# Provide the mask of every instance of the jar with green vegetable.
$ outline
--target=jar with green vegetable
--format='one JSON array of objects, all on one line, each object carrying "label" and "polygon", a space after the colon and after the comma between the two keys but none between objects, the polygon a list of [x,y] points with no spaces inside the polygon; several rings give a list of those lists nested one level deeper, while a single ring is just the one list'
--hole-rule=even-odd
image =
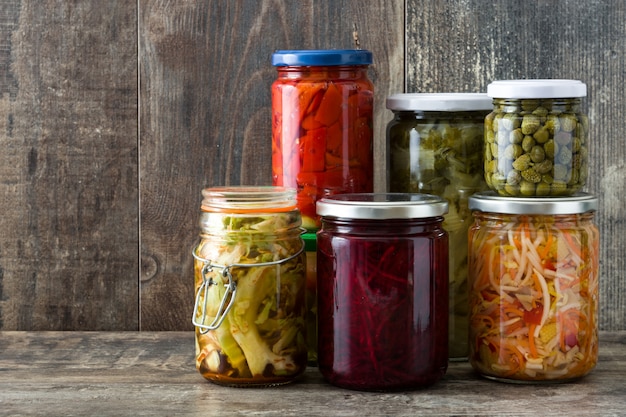
[{"label": "jar with green vegetable", "polygon": [[281,187],[248,187],[240,186],[207,188],[202,191],[203,198],[200,219],[200,241],[193,251],[195,280],[195,302],[192,321],[195,327],[196,367],[203,377],[214,383],[230,386],[271,386],[290,383],[305,370],[307,362],[306,325],[306,263],[300,213],[296,207],[295,190]]},{"label": "jar with green vegetable", "polygon": [[550,79],[538,80],[507,80],[495,81],[488,86],[488,95],[493,98],[493,110],[485,119],[484,171],[487,185],[501,196],[537,197],[550,196],[570,196],[582,190],[588,178],[589,138],[589,119],[583,112],[581,99],[586,96],[587,89],[585,84],[577,80]]},{"label": "jar with green vegetable", "polygon": [[465,360],[468,354],[467,241],[467,232],[472,219],[468,206],[468,199],[473,193],[487,189],[484,179],[482,155],[484,118],[492,109],[492,101],[486,94],[464,93],[410,93],[392,95],[387,98],[387,108],[393,111],[394,117],[387,125],[387,161],[388,173],[387,182],[389,192],[429,193],[445,198],[449,204],[449,212],[445,215],[443,225],[449,236],[450,253],[449,258],[449,355],[451,360]]}]

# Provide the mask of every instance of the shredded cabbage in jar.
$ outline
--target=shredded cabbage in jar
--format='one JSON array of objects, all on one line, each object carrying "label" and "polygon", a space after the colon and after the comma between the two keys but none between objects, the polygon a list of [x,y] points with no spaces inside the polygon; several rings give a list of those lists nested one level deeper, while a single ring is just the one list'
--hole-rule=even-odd
[{"label": "shredded cabbage in jar", "polygon": [[566,221],[554,221],[554,217],[522,216],[516,221],[502,221],[489,219],[470,228],[470,364],[484,375],[504,379],[533,381],[571,379],[585,375],[596,365],[598,341],[597,330],[598,268],[599,235],[596,227],[590,222],[577,222],[577,217],[569,216]]}]

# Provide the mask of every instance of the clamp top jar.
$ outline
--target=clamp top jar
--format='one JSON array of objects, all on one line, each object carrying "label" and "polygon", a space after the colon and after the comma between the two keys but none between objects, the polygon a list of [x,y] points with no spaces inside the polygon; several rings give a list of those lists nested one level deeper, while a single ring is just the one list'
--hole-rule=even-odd
[{"label": "clamp top jar", "polygon": [[581,107],[581,98],[587,95],[586,85],[578,80],[538,80],[507,80],[495,81],[488,86],[487,94],[493,98],[493,110],[485,119],[484,171],[487,185],[502,196],[532,197],[537,196],[568,196],[582,190],[588,178],[589,122]]}]

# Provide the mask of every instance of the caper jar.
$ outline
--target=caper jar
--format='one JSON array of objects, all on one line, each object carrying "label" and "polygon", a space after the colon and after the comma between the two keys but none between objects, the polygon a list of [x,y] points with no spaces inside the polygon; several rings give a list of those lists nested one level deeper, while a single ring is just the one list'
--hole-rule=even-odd
[{"label": "caper jar", "polygon": [[468,354],[467,337],[468,322],[467,291],[467,232],[472,219],[468,206],[468,199],[473,193],[487,189],[484,179],[482,155],[484,118],[492,110],[492,101],[486,94],[470,93],[413,93],[392,95],[387,98],[387,108],[393,111],[394,116],[387,126],[388,187],[390,192],[409,192],[434,194],[446,199],[449,204],[449,211],[445,218],[443,225],[449,235],[450,253],[449,264],[449,354],[451,360],[465,360]]},{"label": "caper jar", "polygon": [[487,94],[493,98],[493,110],[485,119],[485,137],[484,158],[485,180],[490,188],[503,196],[568,196],[582,190],[588,178],[589,125],[587,116],[583,113],[581,99],[586,96],[586,85],[579,80],[501,80],[489,84]]},{"label": "caper jar", "polygon": [[270,386],[284,384],[292,381],[305,370],[307,363],[305,290],[306,282],[304,243],[301,236],[301,216],[296,207],[295,190],[278,187],[240,187],[207,188],[202,191],[203,198],[199,223],[200,229],[200,241],[193,251],[195,278],[195,302],[192,322],[195,327],[196,353],[196,367],[205,378],[214,383],[231,386]]},{"label": "caper jar", "polygon": [[598,305],[599,255],[600,235],[594,220],[598,199],[584,192],[562,198],[542,197],[503,197],[492,191],[470,196],[470,207],[474,212],[475,221],[469,232],[470,336],[470,364],[479,374],[490,379],[511,382],[562,382],[579,378],[590,372],[596,365],[598,358]]}]

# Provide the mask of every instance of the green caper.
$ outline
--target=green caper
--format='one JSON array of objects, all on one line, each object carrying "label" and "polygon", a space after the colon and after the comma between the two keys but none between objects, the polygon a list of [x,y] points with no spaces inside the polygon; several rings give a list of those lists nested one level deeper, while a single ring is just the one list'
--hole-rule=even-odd
[{"label": "green caper", "polygon": [[521,100],[521,106],[524,111],[528,112],[532,112],[536,110],[540,103],[540,101],[536,99],[523,99],[525,100]]},{"label": "green caper", "polygon": [[544,159],[544,160],[538,163],[535,163],[534,167],[535,171],[539,173],[540,174],[544,174],[549,173],[552,169],[553,165],[552,161],[548,159]]},{"label": "green caper", "polygon": [[515,185],[519,184],[522,179],[522,176],[520,172],[514,169],[513,169],[508,172],[506,180],[507,184]]},{"label": "green caper", "polygon": [[484,148],[484,159],[485,161],[489,161],[493,159],[493,154],[492,156],[491,148],[490,144],[487,144]]},{"label": "green caper", "polygon": [[502,175],[502,174],[498,172],[494,172],[491,178],[491,181],[495,189],[499,189],[503,187],[506,182],[506,177]]},{"label": "green caper", "polygon": [[565,182],[559,181],[554,181],[551,185],[551,194],[554,195],[563,195],[566,193],[567,189],[567,185]]},{"label": "green caper", "polygon": [[553,172],[553,177],[555,181],[562,181],[566,179],[567,177],[567,171],[568,171],[566,166],[558,164],[559,165],[554,165]]},{"label": "green caper", "polygon": [[548,174],[543,174],[542,176],[542,180],[541,182],[548,184],[552,184],[553,182],[554,181],[552,176]]},{"label": "green caper", "polygon": [[561,126],[561,130],[567,132],[572,132],[576,127],[577,123],[577,119],[574,115],[569,114],[562,116],[560,120]]},{"label": "green caper", "polygon": [[520,186],[507,184],[504,187],[504,191],[509,195],[513,196],[517,196],[518,195],[520,190],[519,187]]},{"label": "green caper", "polygon": [[550,137],[550,134],[548,130],[545,126],[541,126],[533,135],[533,137],[537,143],[542,144],[546,143]]},{"label": "green caper", "polygon": [[541,121],[539,117],[533,114],[526,114],[523,118],[521,124],[521,130],[524,135],[531,135],[541,126]]},{"label": "green caper", "polygon": [[512,131],[509,136],[509,142],[512,144],[520,144],[522,141],[524,136],[519,128]]},{"label": "green caper", "polygon": [[485,130],[484,137],[486,142],[491,144],[495,142],[495,133],[491,130]]},{"label": "green caper", "polygon": [[494,158],[497,158],[499,154],[499,148],[497,143],[492,143],[490,144],[491,152]]},{"label": "green caper", "polygon": [[569,164],[572,160],[572,151],[566,147],[561,147],[557,158],[558,162],[565,165]]},{"label": "green caper", "polygon": [[558,152],[558,145],[553,139],[549,139],[544,145],[544,149],[545,155],[547,158],[554,159],[555,156]]},{"label": "green caper", "polygon": [[522,147],[525,152],[529,152],[536,143],[533,137],[531,136],[525,136],[522,142]]},{"label": "green caper", "polygon": [[570,178],[567,184],[569,185],[573,185],[578,183],[579,181],[579,170],[575,169],[572,169],[571,171]]},{"label": "green caper", "polygon": [[560,125],[560,120],[558,116],[551,114],[547,116],[547,121],[546,119],[545,127],[551,135],[553,135],[559,132],[561,128]]},{"label": "green caper", "polygon": [[550,194],[551,190],[551,185],[543,181],[536,185],[536,194],[539,196],[546,196]]},{"label": "green caper", "polygon": [[497,162],[496,160],[492,160],[488,162],[485,162],[485,168],[486,172],[493,173],[497,171]]},{"label": "green caper", "polygon": [[545,117],[548,115],[549,111],[548,109],[542,106],[539,106],[533,110],[531,113],[540,117]]},{"label": "green caper", "polygon": [[529,168],[527,169],[522,171],[521,174],[522,178],[527,181],[534,184],[537,183],[541,182],[541,175],[536,172],[533,168]]},{"label": "green caper", "polygon": [[520,193],[520,194],[528,196],[536,194],[535,193],[535,184],[531,182],[527,181],[522,181],[519,187]]},{"label": "green caper", "polygon": [[572,150],[575,154],[576,153],[580,152],[582,145],[581,141],[579,137],[574,137],[572,143]]},{"label": "green caper", "polygon": [[494,132],[498,132],[500,129],[500,125],[502,120],[505,114],[499,113],[494,116],[492,123],[492,131]]},{"label": "green caper", "polygon": [[545,158],[545,153],[544,149],[540,146],[535,145],[537,146],[533,146],[530,152],[530,157],[533,162],[537,163],[542,162]]},{"label": "green caper", "polygon": [[514,144],[509,144],[505,149],[503,155],[503,157],[509,159],[514,160],[520,156],[523,152],[522,146]]},{"label": "green caper", "polygon": [[511,131],[519,127],[520,127],[520,122],[519,118],[516,114],[512,113],[508,113],[501,119],[499,128],[504,129],[508,131]]},{"label": "green caper", "polygon": [[524,154],[520,156],[512,163],[513,168],[521,172],[529,168],[531,162],[530,155],[528,154]]},{"label": "green caper", "polygon": [[554,135],[554,141],[560,145],[566,145],[572,142],[572,137],[571,133],[563,131],[561,131]]}]

